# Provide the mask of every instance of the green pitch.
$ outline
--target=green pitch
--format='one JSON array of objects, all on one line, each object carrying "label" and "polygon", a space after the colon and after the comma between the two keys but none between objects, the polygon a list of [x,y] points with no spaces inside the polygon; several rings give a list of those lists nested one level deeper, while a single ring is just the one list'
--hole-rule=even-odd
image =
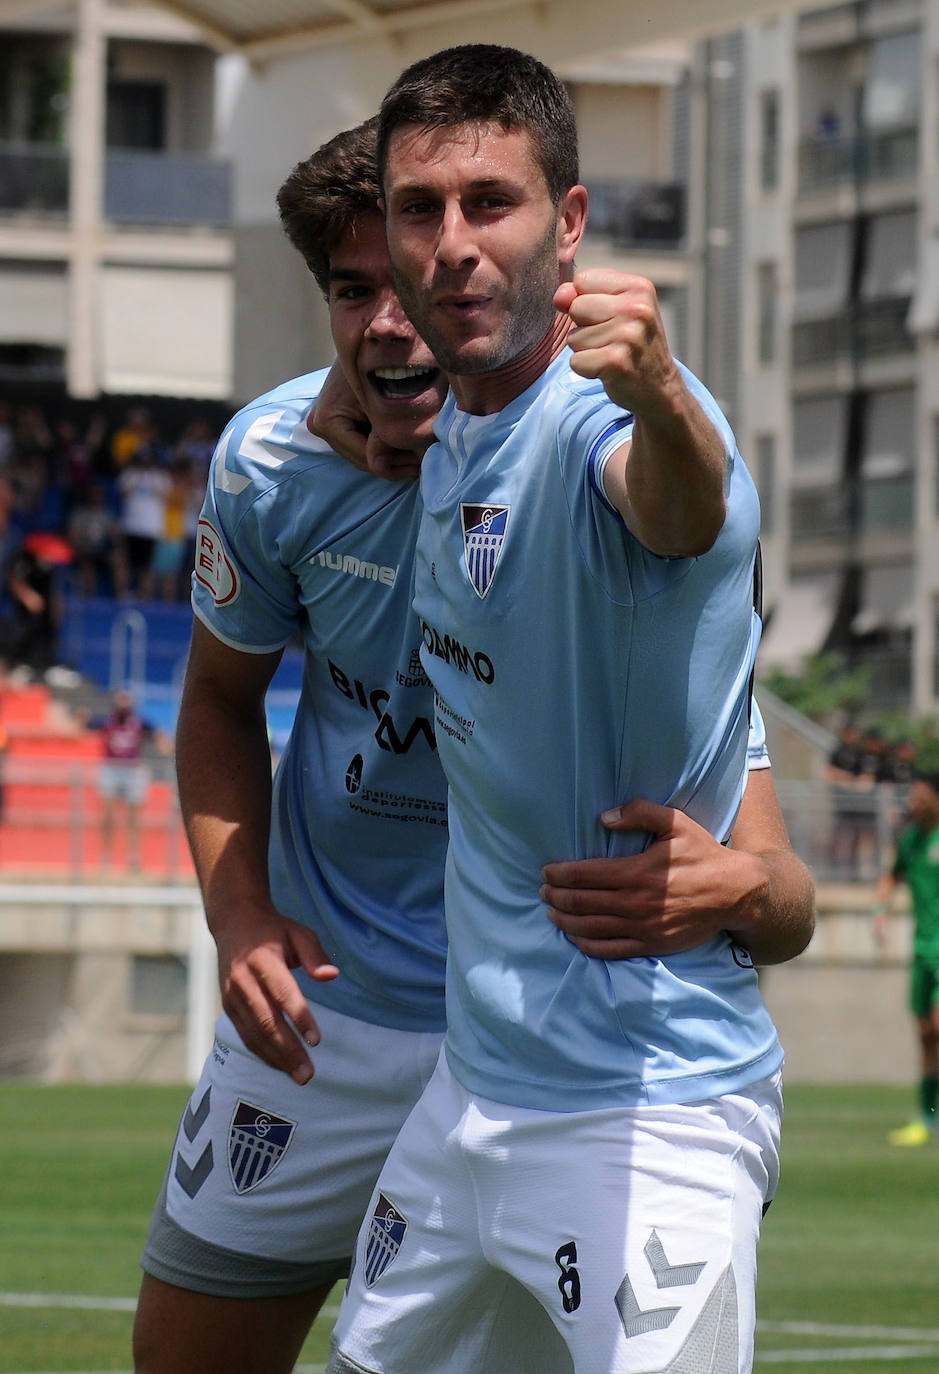
[{"label": "green pitch", "polygon": [[[787,1094],[782,1186],[765,1224],[760,1261],[760,1322],[756,1369],[785,1374],[930,1374],[939,1367],[939,1144],[903,1152],[886,1145],[886,1131],[908,1119],[913,1102],[910,1089],[791,1087]],[[130,1335],[138,1275],[137,1260],[178,1117],[188,1095],[186,1088],[118,1087],[47,1088],[0,1082],[3,1161],[0,1171],[0,1374],[131,1370]],[[301,1358],[301,1371],[322,1368],[332,1318],[327,1314],[314,1329]]]}]

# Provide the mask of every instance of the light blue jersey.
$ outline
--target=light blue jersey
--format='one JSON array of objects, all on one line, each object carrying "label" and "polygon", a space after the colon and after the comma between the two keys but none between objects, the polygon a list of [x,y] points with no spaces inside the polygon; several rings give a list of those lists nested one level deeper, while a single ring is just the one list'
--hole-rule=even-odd
[{"label": "light blue jersey", "polygon": [[392,483],[358,472],[307,431],[305,419],[327,374],[322,371],[287,383],[241,410],[220,440],[211,469],[198,540],[192,600],[195,613],[216,637],[241,652],[276,651],[300,634],[306,652],[297,718],[275,775],[270,856],[271,898],[286,916],[313,927],[342,973],[334,982],[318,983],[296,972],[305,995],[348,1015],[401,1030],[443,1030],[445,941],[442,882],[446,841],[446,788],[435,750],[431,691],[419,659],[420,631],[410,606],[414,549],[420,512],[417,483]]},{"label": "light blue jersey", "polygon": [[422,624],[422,660],[436,690],[436,734],[450,789],[446,899],[449,940],[447,1053],[453,1074],[471,1091],[516,1105],[563,1111],[602,1106],[678,1103],[737,1089],[778,1068],[782,1053],[748,956],[722,936],[684,955],[614,962],[587,959],[548,920],[537,896],[542,865],[556,858],[637,852],[644,836],[609,836],[598,820],[603,809],[638,796],[681,808],[723,841],[731,831],[746,779],[749,684],[761,628],[753,607],[753,569],[759,517],[757,496],[723,417],[699,383],[687,378],[725,438],[728,456],[728,516],[714,548],[702,558],[667,560],[642,549],[601,493],[602,463],[630,429],[598,384],[574,376],[566,350],[539,381],[498,415],[461,414],[450,397],[435,426],[442,441],[424,459],[421,487],[425,510],[418,545],[415,605]]}]

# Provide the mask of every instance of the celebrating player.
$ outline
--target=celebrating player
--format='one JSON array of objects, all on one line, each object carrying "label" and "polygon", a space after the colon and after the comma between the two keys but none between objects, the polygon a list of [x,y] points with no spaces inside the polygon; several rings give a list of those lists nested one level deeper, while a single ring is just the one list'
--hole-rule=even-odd
[{"label": "celebrating player", "polygon": [[[432,692],[418,657],[422,631],[410,607],[413,551],[420,512],[418,486],[354,471],[306,426],[327,374],[320,372],[287,383],[241,410],[219,441],[203,513],[193,599],[196,615],[177,743],[182,804],[219,958],[224,1007],[214,1048],[182,1121],[147,1243],[134,1343],[138,1374],[287,1373],[333,1281],[346,1276],[355,1235],[384,1155],[435,1064],[444,1023],[443,867],[446,842],[445,783],[435,753]],[[664,838],[640,856],[549,869],[551,910],[573,939],[621,955],[699,944],[727,925],[768,961],[798,953],[812,927],[805,871],[788,849],[768,771],[754,771],[731,852],[683,814],[657,805],[646,818],[630,807],[611,827],[654,823]],[[377,200],[373,124],[337,137],[294,170],[278,196],[284,223],[327,297],[337,353],[368,421],[389,446],[418,464],[446,389],[434,360],[397,304]],[[282,648],[300,630],[306,663],[297,717],[272,787],[263,700]],[[493,1338],[510,1366],[518,1329],[510,1323]],[[530,1325],[520,1332],[526,1356],[539,1352]]]},{"label": "celebrating player", "polygon": [[748,690],[760,626],[751,606],[759,504],[726,421],[705,389],[671,357],[651,283],[630,275],[573,269],[586,217],[571,106],[561,83],[536,60],[511,49],[469,44],[414,63],[392,87],[380,110],[379,167],[398,297],[452,382],[420,475],[423,506],[414,584],[424,667],[434,686],[438,745],[449,785],[447,1032],[444,1057],[392,1150],[374,1191],[337,1329],[330,1374],[445,1374],[489,1368],[492,1324],[534,1294],[577,1374],[693,1368],[749,1371],[752,1359],[756,1251],[760,1219],[777,1182],[781,1050],[749,960],[725,932],[672,956],[612,962],[585,958],[544,921],[537,876],[550,855],[640,851],[645,835],[604,836],[597,817],[613,800],[632,795],[683,809],[721,841],[731,832],[745,778]]}]

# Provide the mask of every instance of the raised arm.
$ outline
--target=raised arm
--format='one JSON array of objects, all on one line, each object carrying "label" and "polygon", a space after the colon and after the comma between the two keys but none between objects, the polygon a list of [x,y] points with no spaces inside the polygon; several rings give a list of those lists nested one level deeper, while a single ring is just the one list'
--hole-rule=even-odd
[{"label": "raised arm", "polygon": [[610,830],[642,830],[652,833],[652,843],[641,853],[626,857],[553,863],[545,867],[542,894],[550,918],[584,954],[609,959],[667,955],[691,949],[725,930],[760,964],[780,963],[795,957],[807,946],[814,930],[815,902],[812,875],[791,849],[769,769],[751,771],[730,848],[722,845],[683,812],[638,799],[603,816]]},{"label": "raised arm", "polygon": [[612,402],[634,416],[633,436],[608,459],[603,477],[606,494],[637,538],[654,553],[671,556],[695,556],[708,552],[721,530],[726,512],[726,454],[723,439],[689,389],[669,347],[654,286],[645,278],[607,269],[591,269],[577,273],[572,282],[564,283],[555,294],[555,305],[568,314],[574,326],[566,340],[573,351],[571,366],[580,375],[601,380]]},{"label": "raised arm", "polygon": [[302,965],[313,978],[328,979],[337,976],[313,933],[278,913],[269,894],[267,855],[271,808],[271,761],[263,701],[281,654],[248,654],[227,647],[196,619],[176,732],[177,772],[182,813],[202,892],[208,924],[217,946],[222,1003],[248,1047],[273,1067],[282,1069],[302,1085],[314,1075],[311,1061],[290,1023],[309,1045],[318,1044],[320,1032],[291,970]]}]

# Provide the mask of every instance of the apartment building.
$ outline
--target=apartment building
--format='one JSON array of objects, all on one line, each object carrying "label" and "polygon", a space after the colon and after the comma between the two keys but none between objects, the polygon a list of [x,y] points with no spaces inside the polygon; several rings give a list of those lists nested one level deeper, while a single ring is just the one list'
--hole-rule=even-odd
[{"label": "apartment building", "polygon": [[871,704],[929,714],[939,707],[939,485],[936,474],[939,445],[939,262],[939,146],[937,110],[939,71],[939,7],[934,0],[857,0],[750,27],[733,36],[736,57],[728,78],[738,92],[744,132],[739,191],[739,237],[725,242],[740,301],[734,422],[761,489],[768,624],[760,657],[764,666],[796,666],[805,654],[831,648],[872,669]]},{"label": "apartment building", "polygon": [[115,0],[82,0],[78,3],[19,5],[4,17],[0,50],[0,380],[9,384],[30,381],[61,383],[73,397],[89,397],[104,392],[226,398],[231,394],[234,247],[231,232],[231,167],[215,156],[215,54],[193,26],[158,8]]}]

